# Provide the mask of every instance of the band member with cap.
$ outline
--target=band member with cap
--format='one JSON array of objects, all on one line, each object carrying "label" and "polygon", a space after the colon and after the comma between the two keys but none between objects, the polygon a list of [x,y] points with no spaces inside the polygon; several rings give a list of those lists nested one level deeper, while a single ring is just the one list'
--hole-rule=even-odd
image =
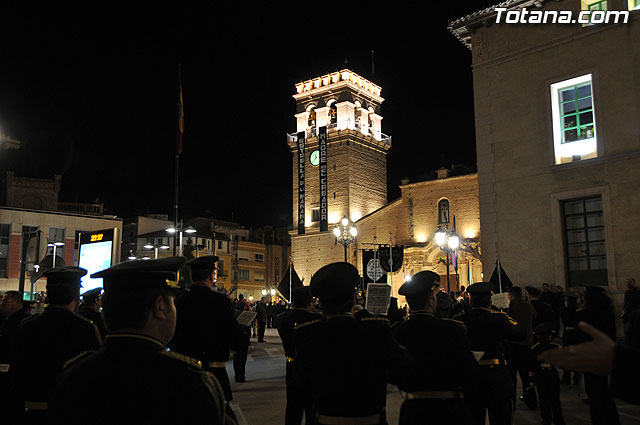
[{"label": "band member with cap", "polygon": [[106,334],[106,330],[103,319],[100,312],[100,296],[102,292],[102,288],[95,288],[82,294],[82,302],[80,307],[77,312],[78,315],[93,322],[98,329],[102,340],[103,341]]},{"label": "band member with cap", "polygon": [[540,407],[540,411],[543,421],[543,425],[565,425],[560,398],[560,380],[558,372],[554,366],[547,362],[543,362],[536,359],[539,354],[550,349],[558,348],[559,347],[551,342],[554,334],[553,323],[549,322],[545,322],[537,326],[533,331],[540,341],[532,346],[531,350],[533,357],[533,362],[531,375],[534,379],[538,395]]},{"label": "band member with cap", "polygon": [[349,263],[340,262],[327,265],[319,269],[313,276],[310,283],[311,294],[319,300],[327,319],[317,320],[298,325],[294,330],[295,359],[300,385],[311,394],[317,414],[316,421],[319,425],[326,424],[365,425],[386,424],[385,406],[387,382],[395,383],[396,368],[403,364],[400,349],[393,339],[388,320],[381,318],[355,318],[351,311],[355,303],[355,294],[360,278],[357,269]]},{"label": "band member with cap", "polygon": [[[566,347],[577,344],[579,332],[577,329],[576,313],[578,309],[578,305],[577,302],[578,296],[571,292],[564,293],[565,306],[560,309],[560,315],[563,323],[562,346]],[[564,369],[561,382],[567,385],[571,383],[571,376],[573,372],[573,385],[579,385],[581,380],[581,372],[579,371]]]},{"label": "band member with cap", "polygon": [[468,424],[470,419],[463,400],[463,388],[476,364],[466,333],[465,325],[461,322],[449,319],[436,319],[434,313],[437,307],[437,294],[440,290],[439,275],[430,271],[422,271],[413,276],[399,288],[398,294],[405,296],[410,308],[410,313],[407,320],[396,325],[392,329],[396,341],[407,350],[414,362],[410,373],[398,387],[407,393],[400,410],[399,425],[423,423],[427,417],[430,424]]},{"label": "band member with cap", "polygon": [[529,302],[535,307],[536,314],[533,321],[533,327],[546,322],[551,322],[555,324],[555,315],[553,311],[553,307],[549,304],[540,299],[541,292],[538,288],[531,286],[526,286],[525,289],[529,297]]},{"label": "band member with cap", "polygon": [[74,314],[78,304],[81,279],[88,272],[83,268],[71,267],[58,267],[45,271],[44,275],[47,279],[46,289],[49,302],[43,313],[24,320],[16,329],[10,354],[10,362],[9,377],[12,394],[16,398],[15,410],[19,418],[15,422],[25,421],[29,423],[47,423],[47,401],[55,375],[62,371],[65,362],[87,350],[97,350],[100,346],[101,340],[97,327],[88,320]]},{"label": "band member with cap", "polygon": [[295,326],[316,320],[322,319],[322,315],[313,312],[312,296],[308,286],[294,287],[292,293],[292,302],[293,308],[282,313],[278,316],[276,321],[278,332],[281,338],[286,358],[286,396],[287,400],[285,418],[285,425],[298,425],[302,423],[303,411],[308,422],[313,420],[313,407],[308,394],[303,394],[297,384],[295,370],[295,359],[294,330]]},{"label": "band member with cap", "polygon": [[472,372],[470,390],[464,395],[472,417],[472,423],[478,425],[484,425],[488,409],[490,425],[510,425],[512,417],[512,399],[515,395],[514,384],[505,362],[505,351],[507,341],[518,341],[526,338],[526,332],[509,316],[503,312],[490,309],[493,283],[481,282],[471,285],[467,290],[470,295],[471,310],[455,317],[466,325],[472,351],[483,354]]},{"label": "band member with cap", "polygon": [[204,256],[190,260],[186,263],[191,271],[192,284],[189,290],[176,300],[176,306],[178,313],[178,317],[175,334],[169,345],[172,350],[200,360],[204,369],[214,374],[222,386],[227,402],[232,400],[231,388],[226,369],[226,364],[230,356],[230,350],[236,351],[248,347],[249,341],[234,316],[231,303],[227,296],[212,289],[217,280],[218,262],[218,256]]},{"label": "band member with cap", "polygon": [[[171,257],[157,260],[123,262],[90,276],[103,278],[104,292],[102,302],[104,319],[109,332],[101,349],[96,352],[84,353],[71,361],[57,379],[50,401],[51,423],[58,425],[103,424],[126,423],[164,424],[192,424],[196,423],[219,424],[229,423],[225,415],[225,404],[222,389],[213,375],[203,370],[199,361],[164,349],[165,344],[171,339],[175,328],[176,316],[173,287],[168,283],[175,283],[177,270],[184,264],[184,257]],[[85,382],[88,376],[101,384],[87,391]]]}]

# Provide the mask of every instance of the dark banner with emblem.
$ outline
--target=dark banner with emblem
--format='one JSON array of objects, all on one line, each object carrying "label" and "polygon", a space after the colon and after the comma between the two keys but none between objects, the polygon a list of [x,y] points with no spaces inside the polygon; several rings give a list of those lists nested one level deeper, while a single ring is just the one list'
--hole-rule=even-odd
[{"label": "dark banner with emblem", "polygon": [[366,289],[369,283],[387,283],[387,278],[386,273],[381,269],[379,259],[376,253],[376,258],[374,259],[375,250],[362,250],[363,270],[363,275],[364,289]]},{"label": "dark banner with emblem", "polygon": [[393,246],[392,251],[388,245],[386,246],[380,246],[378,252],[379,257],[380,261],[380,267],[387,273],[391,271],[391,264],[390,257],[391,255],[393,266],[392,272],[396,272],[401,269],[403,260],[403,256],[404,246]]},{"label": "dark banner with emblem", "polygon": [[319,134],[318,138],[319,148],[319,183],[320,205],[320,231],[328,231],[328,187],[327,176],[328,172],[327,155],[327,126],[319,127]]},{"label": "dark banner with emblem", "polygon": [[298,154],[298,234],[305,234],[305,159],[305,132],[297,132]]}]

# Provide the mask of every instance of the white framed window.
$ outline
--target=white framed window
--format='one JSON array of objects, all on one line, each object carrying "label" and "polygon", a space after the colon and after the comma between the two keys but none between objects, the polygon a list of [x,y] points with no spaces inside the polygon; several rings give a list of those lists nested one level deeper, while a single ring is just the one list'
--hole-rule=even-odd
[{"label": "white framed window", "polygon": [[260,282],[264,282],[265,280],[265,274],[266,273],[257,271],[255,272],[254,273],[254,281]]},{"label": "white framed window", "polygon": [[597,156],[597,132],[592,81],[592,74],[588,74],[556,83],[550,85],[552,110],[555,165],[598,157]]},{"label": "white framed window", "polygon": [[[608,0],[581,0],[581,10],[584,11],[594,12],[597,11],[608,11]],[[582,24],[583,27],[588,26],[594,25],[595,23],[599,22],[597,18],[591,23]]]}]

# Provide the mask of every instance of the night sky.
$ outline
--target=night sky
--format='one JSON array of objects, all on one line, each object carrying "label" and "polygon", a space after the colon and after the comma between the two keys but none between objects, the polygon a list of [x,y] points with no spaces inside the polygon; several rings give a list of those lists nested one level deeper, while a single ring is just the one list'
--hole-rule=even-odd
[{"label": "night sky", "polygon": [[[68,12],[53,6],[31,10],[10,9],[1,5],[3,52],[0,62],[0,132],[23,142],[20,151],[0,151],[0,170],[14,170],[17,175],[39,177],[63,176],[60,201],[92,202],[97,199],[121,218],[143,213],[172,213],[176,127],[177,64],[182,62],[182,81],[185,110],[184,150],[180,162],[180,218],[207,215],[248,225],[291,225],[292,158],[284,136],[295,131],[295,83],[347,67],[382,87],[383,132],[394,137],[388,160],[389,201],[398,197],[400,180],[405,176],[415,181],[444,165],[461,164],[475,168],[475,146],[471,54],[447,29],[447,21],[467,14],[494,2],[465,0],[383,10],[371,6],[357,7],[355,3],[327,3],[328,11],[279,11],[269,4],[208,9],[152,10],[132,7]],[[375,75],[371,68],[371,50],[375,59]]]}]

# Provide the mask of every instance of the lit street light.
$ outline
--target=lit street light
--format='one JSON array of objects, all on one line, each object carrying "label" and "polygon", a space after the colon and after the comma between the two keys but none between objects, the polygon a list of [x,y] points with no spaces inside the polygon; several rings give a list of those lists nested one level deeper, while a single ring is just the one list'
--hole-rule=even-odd
[{"label": "lit street light", "polygon": [[445,224],[445,229],[442,229],[439,227],[435,234],[435,242],[439,245],[440,249],[446,252],[447,283],[447,292],[450,293],[450,252],[454,252],[458,248],[459,244],[459,238],[455,232],[456,231],[449,231]]},{"label": "lit street light", "polygon": [[343,245],[344,249],[344,262],[347,262],[347,246],[352,243],[355,239],[357,235],[357,229],[353,223],[345,216],[341,221],[340,224],[336,224],[333,230],[337,242]]},{"label": "lit street light", "polygon": [[[183,254],[183,233],[192,234],[196,233],[196,229],[191,226],[183,228],[182,220],[179,225],[175,227],[173,226],[165,229],[167,233],[174,234],[179,231],[179,255],[182,256]],[[173,255],[176,256],[175,240],[174,242],[174,250]]]},{"label": "lit street light", "polygon": [[56,255],[57,248],[61,246],[64,246],[64,243],[60,242],[53,242],[55,243],[50,242],[46,245],[49,247],[53,247],[53,251],[52,268],[55,268]]},{"label": "lit street light", "polygon": [[158,259],[158,250],[160,249],[164,250],[168,250],[170,247],[166,245],[157,246],[152,244],[147,244],[143,246],[146,249],[154,249],[154,259]]}]

